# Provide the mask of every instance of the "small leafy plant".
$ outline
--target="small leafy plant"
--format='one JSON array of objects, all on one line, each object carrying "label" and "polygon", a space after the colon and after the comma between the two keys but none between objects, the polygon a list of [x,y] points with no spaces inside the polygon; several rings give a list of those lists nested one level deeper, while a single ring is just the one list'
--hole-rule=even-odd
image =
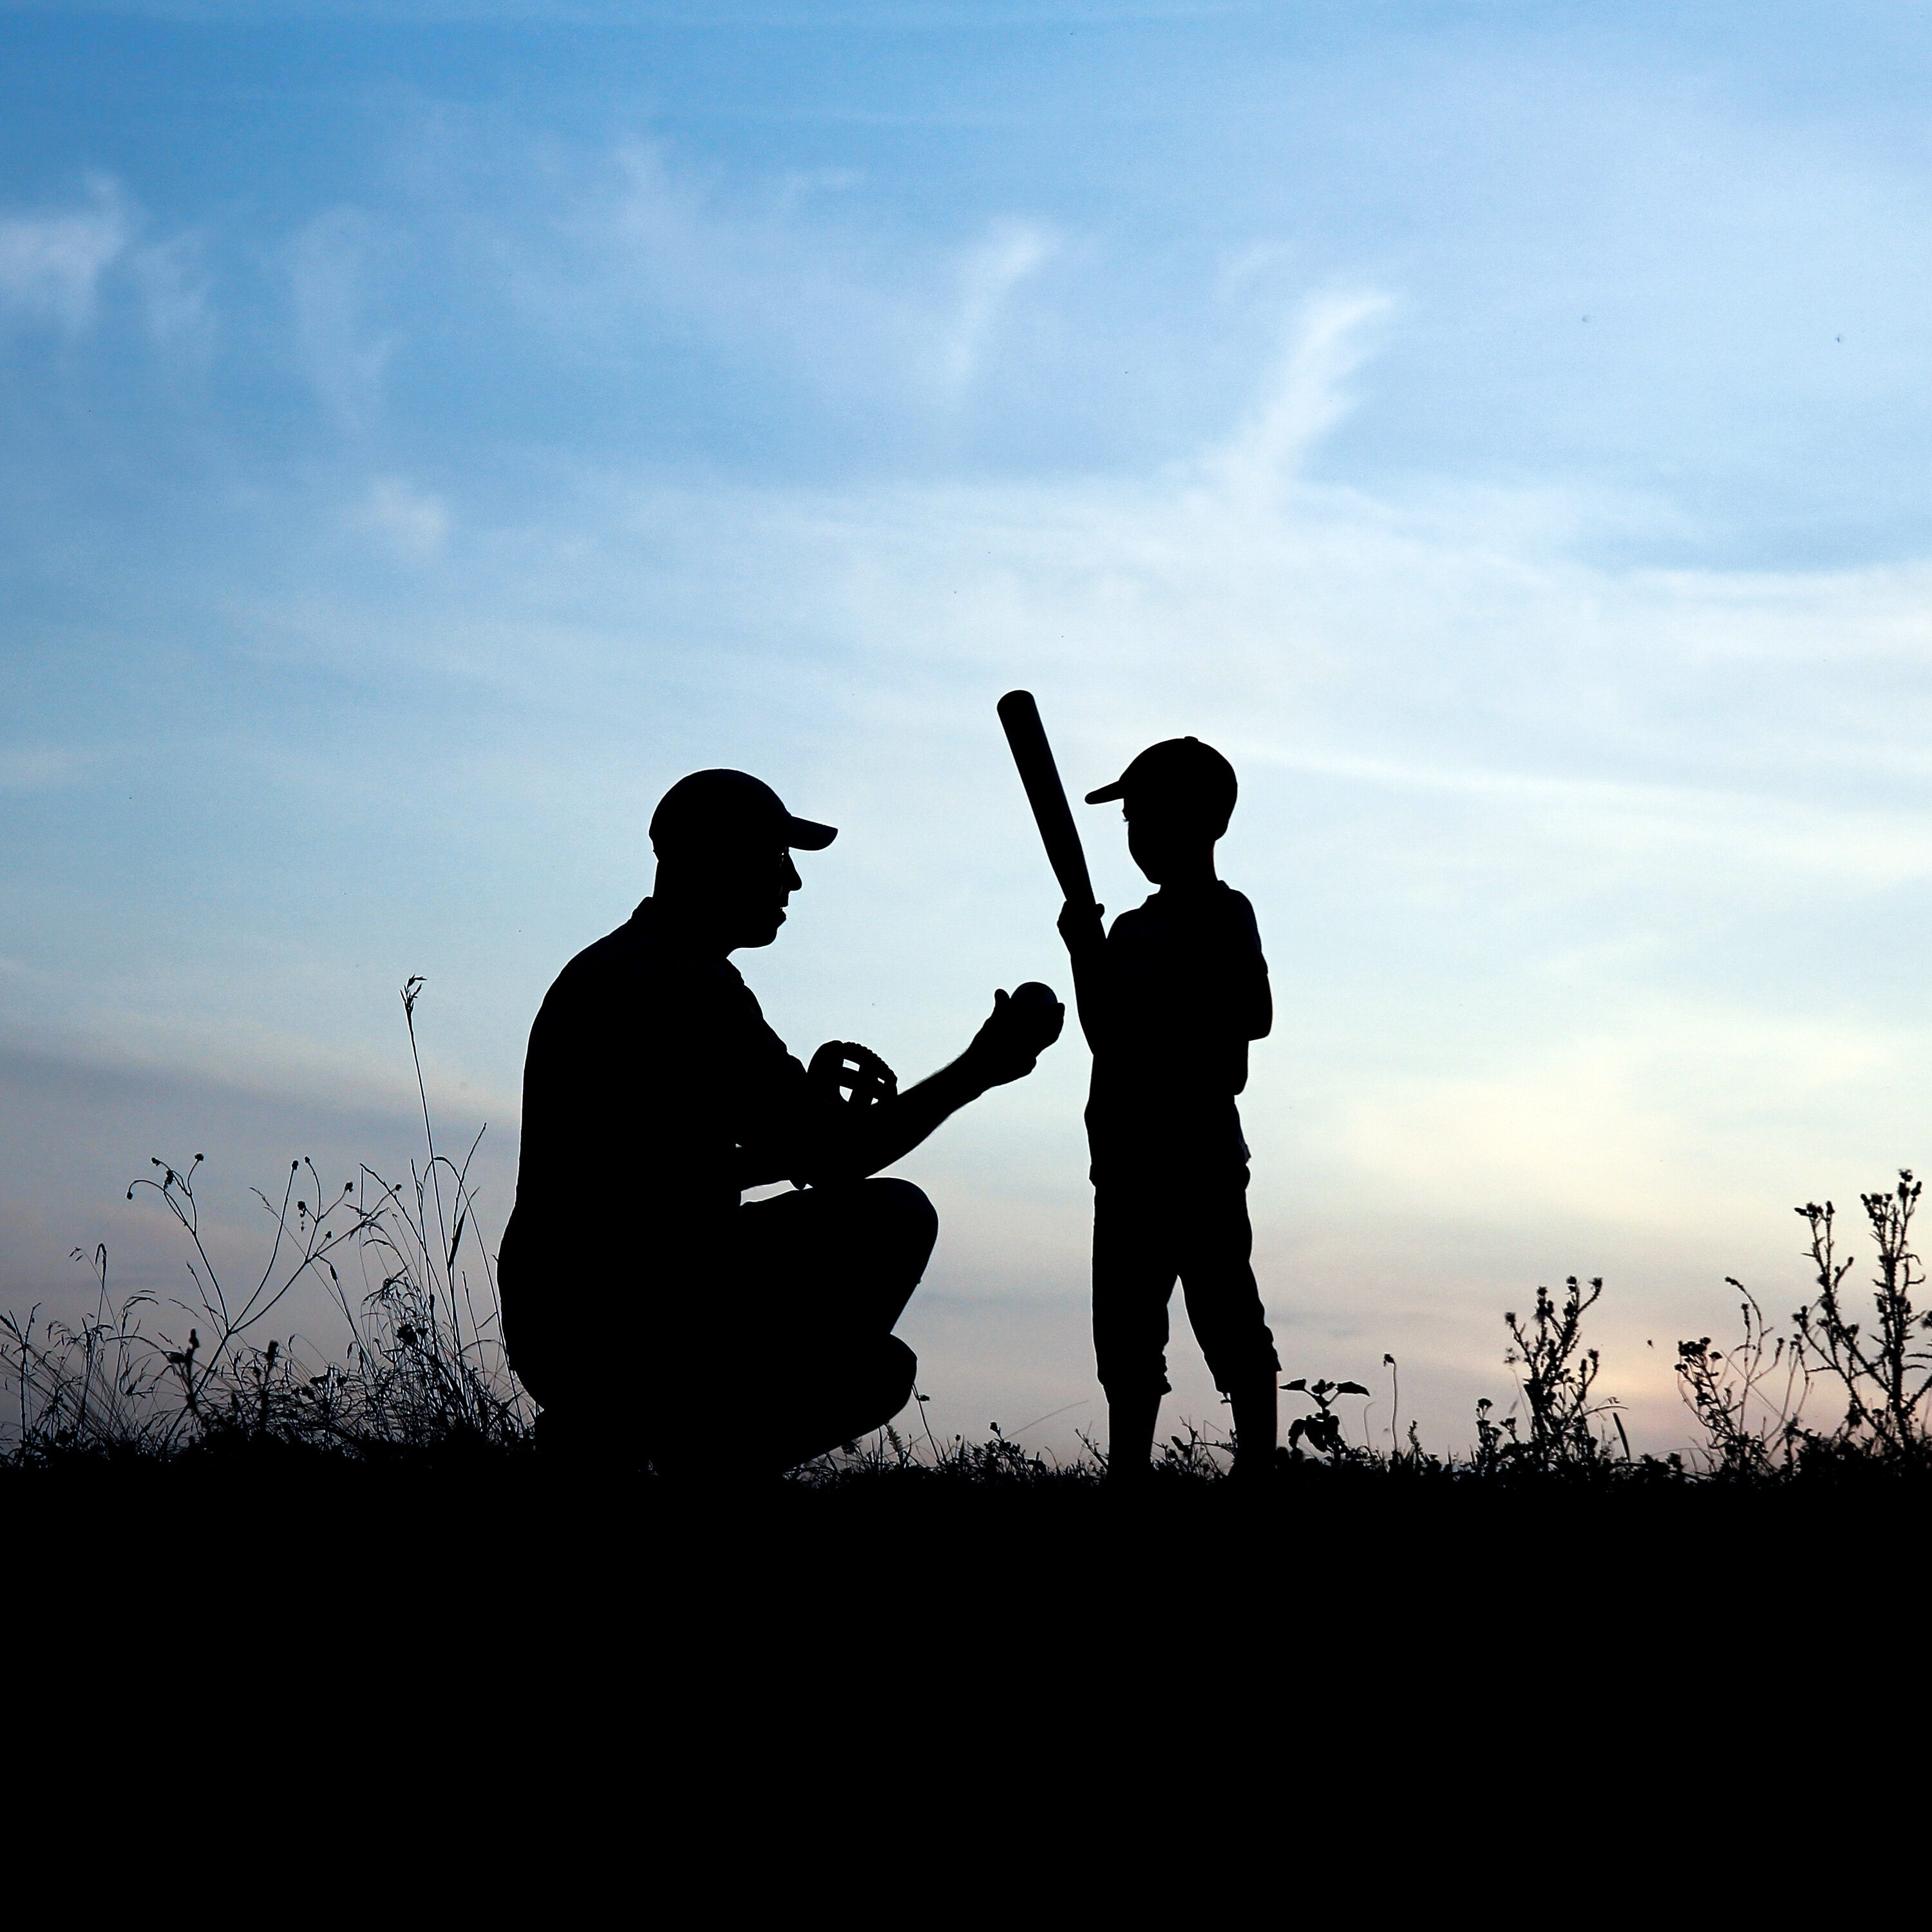
[{"label": "small leafy plant", "polygon": [[1342,1433],[1342,1420],[1332,1407],[1336,1397],[1346,1395],[1368,1396],[1370,1392],[1364,1385],[1352,1381],[1336,1382],[1318,1378],[1312,1383],[1299,1377],[1280,1385],[1284,1391],[1302,1394],[1316,1403],[1316,1413],[1294,1418],[1290,1424],[1287,1448],[1291,1457],[1301,1455],[1300,1444],[1305,1438],[1310,1448],[1337,1462],[1367,1454],[1367,1450],[1357,1451],[1347,1444]]}]

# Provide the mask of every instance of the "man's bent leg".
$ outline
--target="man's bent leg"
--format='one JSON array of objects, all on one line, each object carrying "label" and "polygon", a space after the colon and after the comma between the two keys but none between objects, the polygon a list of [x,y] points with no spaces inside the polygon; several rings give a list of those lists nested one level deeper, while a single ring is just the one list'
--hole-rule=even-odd
[{"label": "man's bent leg", "polygon": [[790,1386],[778,1393],[756,1432],[762,1468],[778,1473],[880,1430],[903,1409],[912,1396],[917,1360],[912,1350],[894,1336],[854,1338],[844,1348],[796,1359],[786,1378]]},{"label": "man's bent leg", "polygon": [[862,1333],[890,1332],[919,1282],[936,1242],[938,1217],[922,1190],[899,1179],[874,1179],[795,1192],[743,1206],[736,1218],[734,1267],[742,1287],[755,1302],[770,1302],[766,1318],[783,1324],[796,1319],[812,1332],[828,1324]]},{"label": "man's bent leg", "polygon": [[916,1359],[890,1332],[922,1274],[937,1238],[938,1216],[922,1191],[902,1180],[872,1180],[776,1197],[739,1210],[735,1271],[754,1348],[766,1366],[752,1453],[764,1468],[787,1468],[884,1426],[910,1399]]}]

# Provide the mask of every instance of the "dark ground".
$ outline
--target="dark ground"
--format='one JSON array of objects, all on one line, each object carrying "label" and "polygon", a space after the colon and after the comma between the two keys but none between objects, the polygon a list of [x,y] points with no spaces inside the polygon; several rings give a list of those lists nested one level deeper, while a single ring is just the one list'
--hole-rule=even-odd
[{"label": "dark ground", "polygon": [[1327,1900],[1312,1916],[1436,1920],[1490,1910],[1540,1870],[1573,1918],[1594,1898],[1634,1898],[1636,1864],[1712,1842],[1737,1803],[1776,1810],[1810,1778],[1833,1790],[1868,1700],[1850,1688],[1895,1628],[1916,1643],[1923,1495],[1879,1481],[1755,1490],[1680,1484],[1583,1489],[1304,1472],[1258,1493],[1199,1478],[1160,1481],[1124,1505],[1091,1482],[872,1476],[734,1496],[676,1493],[647,1478],[594,1485],[525,1455],[364,1464],[256,1454],[0,1472],[8,1565],[4,1687],[12,1766],[52,1815],[39,1840],[11,1812],[15,1844],[75,1844],[76,1820],[131,1802],[194,1856],[272,1857],[274,1900],[291,1905],[286,1862],[399,1856],[446,1910],[453,1870],[540,1874],[543,1921],[628,1916],[1042,1916],[1124,1897],[1136,1919],[1213,1908],[1237,1876],[1272,1915],[1298,1887]]},{"label": "dark ground", "polygon": [[1223,1480],[1156,1479],[1136,1499],[1070,1477],[974,1480],[884,1474],[738,1493],[676,1491],[646,1476],[602,1484],[527,1455],[376,1463],[253,1454],[0,1472],[10,1574],[10,1654],[51,1661],[76,1642],[193,1632],[231,1668],[304,1672],[343,1643],[363,1658],[394,1646],[430,1670],[484,1678],[598,1669],[670,1690],[703,1658],[734,1676],[794,1678],[887,1668],[941,1694],[970,1679],[1050,1676],[1063,1694],[1146,1677],[1174,1698],[1216,1703],[1241,1684],[1298,1695],[1508,1700],[1526,1671],[1579,1696],[1606,1675],[1723,1666],[1849,1634],[1924,1546],[1923,1489],[1877,1480],[1748,1489],[1710,1484],[1515,1484],[1309,1470],[1255,1492]]}]

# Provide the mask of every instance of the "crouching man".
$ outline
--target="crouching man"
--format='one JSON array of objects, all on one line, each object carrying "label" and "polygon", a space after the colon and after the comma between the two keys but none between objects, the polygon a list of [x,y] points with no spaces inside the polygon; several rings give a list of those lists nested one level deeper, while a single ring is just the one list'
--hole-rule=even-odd
[{"label": "crouching man", "polygon": [[[529,1040],[517,1201],[502,1241],[500,1276],[510,1362],[542,1408],[539,1442],[690,1474],[777,1472],[882,1426],[909,1400],[916,1359],[891,1331],[921,1276],[937,1236],[937,1217],[925,1194],[905,1181],[873,1178],[987,1088],[1022,1078],[1061,1031],[1064,1009],[1041,986],[995,994],[994,1010],[958,1060],[903,1093],[879,1058],[851,1042],[827,1042],[806,1069],[770,1028],[728,956],[773,943],[800,880],[791,854],[827,847],[835,830],[790,815],[770,787],[742,772],[710,770],[681,779],[661,800],[650,826],[658,862],[654,889],[627,922],[574,958],[549,990]],[[794,1191],[746,1204],[743,1190],[788,1179]]]}]

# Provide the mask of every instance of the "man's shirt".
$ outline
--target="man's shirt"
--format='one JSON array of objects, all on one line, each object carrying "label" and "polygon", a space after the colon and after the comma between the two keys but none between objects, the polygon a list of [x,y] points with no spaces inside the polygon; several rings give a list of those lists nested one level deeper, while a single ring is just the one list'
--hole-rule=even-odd
[{"label": "man's shirt", "polygon": [[1248,1042],[1270,1032],[1273,1006],[1253,909],[1243,895],[1217,880],[1204,887],[1160,890],[1114,921],[1100,958],[1098,1031],[1087,1116],[1095,1178],[1225,1170],[1243,1166],[1248,1157],[1235,1100],[1246,1084]]},{"label": "man's shirt", "polygon": [[765,1022],[756,999],[728,958],[689,950],[666,931],[647,898],[627,923],[574,957],[550,988],[532,1029],[525,1068],[521,1147],[516,1207],[504,1240],[506,1258],[539,1235],[553,1258],[581,1232],[584,1267],[593,1269],[614,1232],[646,1256],[666,1242],[694,1239],[739,1204],[742,1188],[804,1172],[840,1130],[839,1110],[808,1082],[804,1068]]}]

